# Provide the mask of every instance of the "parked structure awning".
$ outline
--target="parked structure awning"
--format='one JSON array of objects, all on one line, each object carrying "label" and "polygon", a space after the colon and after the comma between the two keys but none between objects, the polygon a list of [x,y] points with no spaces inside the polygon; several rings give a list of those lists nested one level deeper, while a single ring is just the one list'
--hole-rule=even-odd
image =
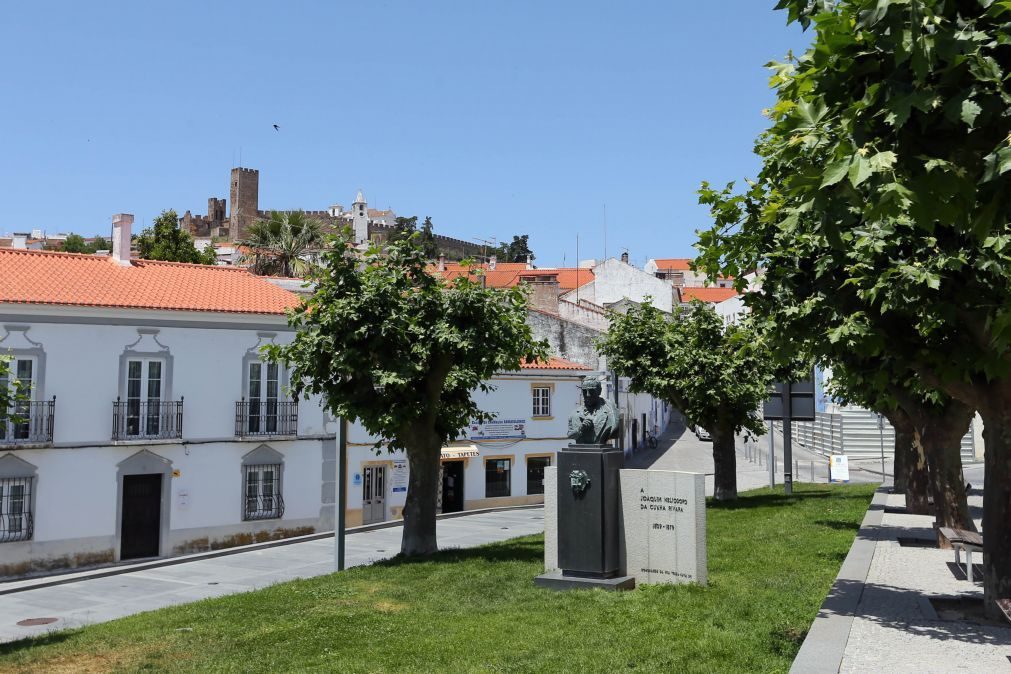
[{"label": "parked structure awning", "polygon": [[457,459],[479,457],[480,453],[476,445],[465,446],[443,447],[441,451],[441,459]]}]

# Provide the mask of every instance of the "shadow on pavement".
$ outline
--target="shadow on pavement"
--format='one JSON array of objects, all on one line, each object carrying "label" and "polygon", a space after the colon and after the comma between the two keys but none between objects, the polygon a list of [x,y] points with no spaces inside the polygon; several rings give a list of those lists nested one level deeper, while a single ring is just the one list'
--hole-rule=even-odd
[{"label": "shadow on pavement", "polygon": [[657,439],[657,447],[652,449],[641,447],[635,450],[635,454],[627,458],[624,467],[631,469],[647,469],[672,449],[674,444],[688,431],[682,419],[673,416],[667,428]]}]

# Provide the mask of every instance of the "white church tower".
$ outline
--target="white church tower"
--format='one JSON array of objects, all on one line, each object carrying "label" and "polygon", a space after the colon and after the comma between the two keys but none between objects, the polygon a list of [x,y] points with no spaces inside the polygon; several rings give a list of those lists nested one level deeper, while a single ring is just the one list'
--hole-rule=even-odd
[{"label": "white church tower", "polygon": [[366,201],[362,191],[359,190],[351,209],[354,235],[356,245],[369,242],[368,227],[368,210]]}]

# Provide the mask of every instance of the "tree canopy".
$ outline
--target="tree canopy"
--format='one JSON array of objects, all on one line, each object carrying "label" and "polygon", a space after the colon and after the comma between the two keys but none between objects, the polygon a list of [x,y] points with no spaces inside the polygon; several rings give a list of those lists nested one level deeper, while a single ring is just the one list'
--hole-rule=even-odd
[{"label": "tree canopy", "polygon": [[189,233],[181,229],[177,213],[170,209],[163,211],[154,221],[151,227],[143,231],[137,238],[136,242],[140,257],[144,259],[170,261],[211,265],[217,263],[217,257],[212,245],[201,251],[197,249]]},{"label": "tree canopy", "polygon": [[526,321],[526,296],[524,288],[487,288],[465,275],[448,282],[427,272],[428,260],[416,239],[397,240],[383,249],[372,247],[361,257],[349,250],[350,239],[346,235],[337,239],[322,253],[322,264],[308,274],[316,289],[289,318],[298,332],[290,345],[268,347],[268,357],[289,364],[295,394],[319,394],[332,414],[358,423],[390,449],[406,449],[410,470],[402,551],[406,554],[426,554],[436,550],[435,517],[439,460],[442,445],[457,438],[469,422],[491,420],[494,413],[480,409],[472,393],[489,390],[488,380],[497,372],[518,370],[522,361],[546,358],[546,344],[535,340]]},{"label": "tree canopy", "polygon": [[762,341],[746,325],[736,324],[725,325],[723,319],[711,308],[695,300],[689,309],[680,309],[671,317],[648,303],[633,306],[626,314],[612,313],[610,328],[598,346],[610,366],[620,374],[631,378],[631,391],[648,393],[677,407],[690,423],[702,426],[713,435],[716,472],[716,497],[721,500],[736,498],[736,462],[734,456],[734,435],[743,431],[761,435],[764,431],[760,410],[773,375],[773,366]]},{"label": "tree canopy", "polygon": [[520,236],[514,235],[511,243],[501,243],[498,249],[498,254],[502,262],[519,263],[535,259],[535,256],[529,246],[529,235],[524,234]]},{"label": "tree canopy", "polygon": [[1011,296],[1008,292],[1011,249],[1011,144],[1008,24],[1011,5],[1005,2],[954,2],[950,0],[781,0],[791,19],[815,28],[814,46],[801,56],[770,65],[778,102],[767,111],[772,124],[755,145],[763,169],[743,193],[703,185],[700,201],[712,207],[717,225],[701,235],[700,265],[709,272],[736,275],[763,266],[762,288],[746,298],[757,318],[779,331],[778,350],[787,354],[802,351],[830,363],[850,353],[885,357],[919,378],[921,386],[944,392],[979,410],[985,419],[986,463],[984,531],[1007,531],[1007,535],[987,536],[986,609],[993,613],[993,598],[1011,596],[1011,530],[1008,526],[1011,477],[1007,463],[1011,448]]},{"label": "tree canopy", "polygon": [[315,265],[320,251],[325,244],[322,223],[317,219],[306,216],[303,211],[293,211],[287,212],[271,211],[268,219],[258,221],[249,227],[246,238],[239,241],[239,245],[250,249],[243,256],[243,261],[252,263],[250,269],[253,273],[261,275],[304,278]]}]

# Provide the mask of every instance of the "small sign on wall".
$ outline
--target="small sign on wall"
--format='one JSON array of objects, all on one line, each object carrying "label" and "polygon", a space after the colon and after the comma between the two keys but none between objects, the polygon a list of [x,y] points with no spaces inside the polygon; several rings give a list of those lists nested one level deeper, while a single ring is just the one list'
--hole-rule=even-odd
[{"label": "small sign on wall", "polygon": [[392,460],[391,479],[391,493],[407,493],[409,473],[408,460]]},{"label": "small sign on wall", "polygon": [[189,503],[189,494],[188,490],[182,489],[177,491],[177,504],[180,508],[184,508],[188,507]]},{"label": "small sign on wall", "polygon": [[353,474],[352,482],[353,486],[362,486],[362,475],[359,471]]}]

